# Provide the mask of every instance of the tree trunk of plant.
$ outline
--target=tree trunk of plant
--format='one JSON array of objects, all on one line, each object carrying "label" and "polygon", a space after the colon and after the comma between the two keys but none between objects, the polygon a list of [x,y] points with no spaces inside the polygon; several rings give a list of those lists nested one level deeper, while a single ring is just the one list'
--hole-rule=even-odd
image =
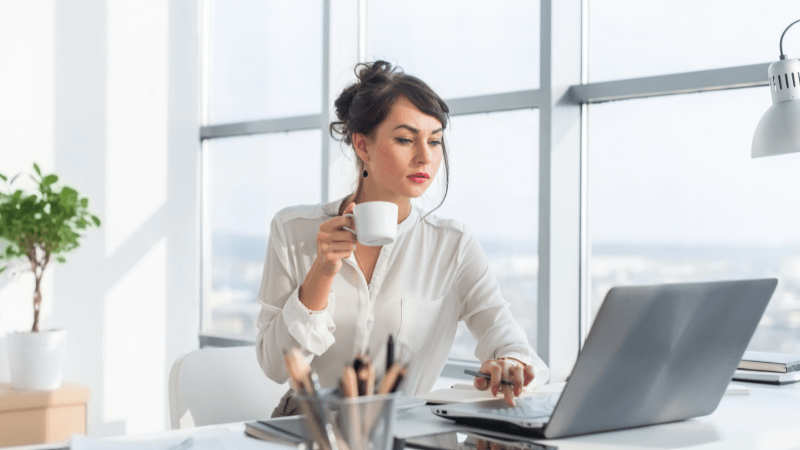
[{"label": "tree trunk of plant", "polygon": [[41,305],[41,299],[40,284],[41,278],[37,276],[36,281],[34,295],[34,320],[32,330],[32,332],[38,332],[39,330],[38,324],[39,320],[39,316]]}]

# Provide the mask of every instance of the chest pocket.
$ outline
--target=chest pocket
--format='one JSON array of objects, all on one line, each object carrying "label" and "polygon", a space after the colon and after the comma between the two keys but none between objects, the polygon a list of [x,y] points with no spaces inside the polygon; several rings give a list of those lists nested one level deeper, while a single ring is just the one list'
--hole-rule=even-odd
[{"label": "chest pocket", "polygon": [[421,348],[427,344],[434,333],[439,318],[443,303],[443,296],[433,300],[408,297],[401,298],[401,318],[400,329],[397,338],[398,345],[413,353],[418,352]]}]

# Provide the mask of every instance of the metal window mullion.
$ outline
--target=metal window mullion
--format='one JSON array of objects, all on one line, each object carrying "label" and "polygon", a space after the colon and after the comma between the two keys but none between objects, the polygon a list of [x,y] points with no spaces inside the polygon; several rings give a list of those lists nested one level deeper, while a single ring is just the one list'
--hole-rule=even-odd
[{"label": "metal window mullion", "polygon": [[700,92],[761,86],[768,86],[768,81],[765,76],[770,63],[763,63],[750,65],[637,78],[585,84],[570,86],[569,97],[573,103],[597,103],[611,101]]},{"label": "metal window mullion", "polygon": [[322,97],[321,102],[322,112],[319,118],[318,126],[322,130],[321,135],[321,202],[326,204],[329,200],[329,191],[330,139],[325,131],[331,120],[331,102],[330,98],[331,66],[330,42],[331,32],[331,0],[323,0],[323,21],[322,44]]},{"label": "metal window mullion", "polygon": [[462,115],[486,113],[523,109],[538,108],[540,104],[540,91],[537,89],[504,93],[483,95],[449,99],[445,101],[449,107],[451,116]]},{"label": "metal window mullion", "polygon": [[581,83],[581,12],[582,0],[541,0],[541,41],[539,172],[539,258],[537,336],[537,348],[539,355],[550,367],[552,381],[563,381],[569,374],[579,351],[580,289],[581,250],[579,241],[581,230],[581,113],[578,104],[563,101],[569,94],[570,85]]},{"label": "metal window mullion", "polygon": [[[578,342],[580,350],[588,333],[589,301],[590,284],[589,269],[591,253],[589,219],[588,215],[589,197],[588,183],[589,179],[588,154],[589,118],[590,108],[589,104],[581,104],[580,159],[580,229],[579,233],[580,257],[579,269],[580,273],[579,309]],[[582,0],[581,11],[581,84],[587,84],[589,77],[589,52],[590,48],[589,33],[589,0]]]},{"label": "metal window mullion", "polygon": [[240,122],[236,123],[220,124],[201,127],[200,138],[207,139],[242,136],[256,134],[297,131],[319,128],[321,118],[320,114],[309,115]]}]

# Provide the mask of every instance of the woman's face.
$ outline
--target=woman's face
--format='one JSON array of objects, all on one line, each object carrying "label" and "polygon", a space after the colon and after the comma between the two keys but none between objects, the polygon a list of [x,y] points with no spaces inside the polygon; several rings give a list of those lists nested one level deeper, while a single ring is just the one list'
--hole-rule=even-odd
[{"label": "woman's face", "polygon": [[422,195],[429,187],[441,164],[443,153],[443,130],[442,123],[434,117],[423,113],[404,97],[400,97],[395,102],[386,118],[375,130],[371,138],[360,134],[354,134],[354,146],[359,156],[364,162],[369,175],[364,180],[364,195],[369,200],[379,199],[389,201],[399,201],[400,197],[416,198]]}]

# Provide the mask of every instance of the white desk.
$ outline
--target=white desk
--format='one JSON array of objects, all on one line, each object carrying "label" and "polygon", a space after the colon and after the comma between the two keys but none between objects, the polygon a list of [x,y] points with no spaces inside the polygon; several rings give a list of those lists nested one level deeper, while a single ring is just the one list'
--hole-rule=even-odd
[{"label": "white desk", "polygon": [[[724,397],[716,411],[708,416],[673,423],[571,438],[543,441],[561,450],[632,449],[762,449],[777,450],[800,449],[800,383],[782,386],[775,386],[736,382],[751,389],[750,395],[733,395]],[[397,419],[412,424],[417,431],[427,428],[434,431],[439,423],[449,427],[451,423],[430,413],[430,407],[422,406],[404,413]],[[245,439],[243,422],[202,428],[208,430],[214,429],[229,430],[231,443]],[[184,436],[189,435],[193,430],[175,430],[146,436],[128,436],[123,439],[129,441]],[[63,445],[40,445],[42,446],[17,447],[16,450],[38,450],[63,448]],[[398,422],[397,432],[404,428]]]}]

